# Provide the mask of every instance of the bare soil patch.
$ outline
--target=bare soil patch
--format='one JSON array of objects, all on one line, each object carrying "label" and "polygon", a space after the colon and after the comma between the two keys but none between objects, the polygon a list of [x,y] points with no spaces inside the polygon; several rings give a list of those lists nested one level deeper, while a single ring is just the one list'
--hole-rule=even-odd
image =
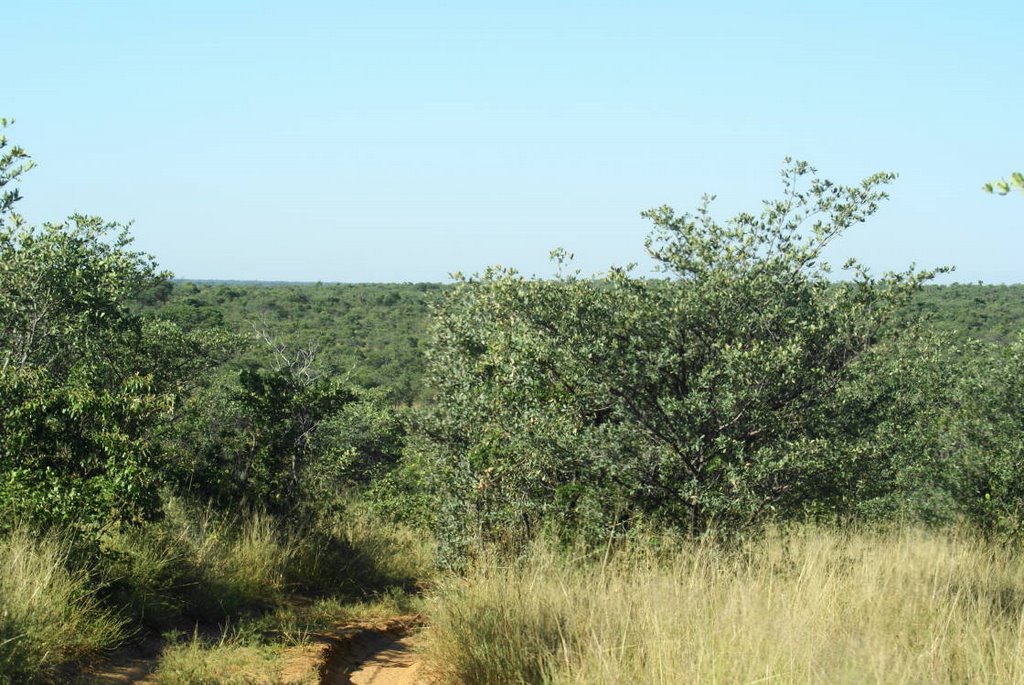
[{"label": "bare soil patch", "polygon": [[283,683],[308,683],[309,674],[316,672],[322,685],[418,685],[427,683],[422,663],[412,648],[416,639],[415,631],[423,625],[423,618],[417,614],[377,620],[345,622],[338,624],[330,631],[314,636],[311,644],[296,649],[280,676]]}]

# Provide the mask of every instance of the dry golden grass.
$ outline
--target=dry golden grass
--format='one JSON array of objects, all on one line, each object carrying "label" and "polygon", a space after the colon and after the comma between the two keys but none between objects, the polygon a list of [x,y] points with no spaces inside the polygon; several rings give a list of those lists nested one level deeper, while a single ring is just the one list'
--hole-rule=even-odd
[{"label": "dry golden grass", "polygon": [[1024,683],[1024,555],[965,534],[908,529],[884,533],[848,532],[809,527],[772,535],[738,549],[690,544],[657,555],[637,549],[619,552],[611,559],[579,559],[539,544],[523,563],[511,567],[481,566],[471,577],[443,584],[429,601],[429,612],[434,625],[427,655],[449,681],[472,685],[488,683]]},{"label": "dry golden grass", "polygon": [[0,683],[31,683],[55,678],[61,662],[88,657],[116,645],[125,637],[126,621],[99,604],[93,596],[88,572],[68,568],[68,544],[53,536],[38,537],[24,530],[17,530],[0,537]]}]

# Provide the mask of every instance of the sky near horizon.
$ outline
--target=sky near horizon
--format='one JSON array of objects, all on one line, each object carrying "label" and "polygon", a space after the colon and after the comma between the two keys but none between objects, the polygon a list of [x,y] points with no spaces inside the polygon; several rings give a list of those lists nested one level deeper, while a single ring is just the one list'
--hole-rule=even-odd
[{"label": "sky near horizon", "polygon": [[944,281],[1024,282],[1024,195],[998,198],[981,192],[982,183],[1024,168],[1024,2],[632,2],[414,2],[105,1],[3,0],[0,11],[4,75],[0,85],[0,115],[17,119],[7,136],[30,151],[39,166],[23,179],[21,212],[36,223],[80,212],[133,222],[136,244],[181,278],[346,282],[442,280],[496,263],[543,275],[551,274],[548,251],[564,246],[587,273],[632,261],[646,268],[642,210],[662,204],[691,210],[704,193],[715,193],[718,216],[756,210],[779,190],[778,173],[786,156],[808,160],[827,178],[850,184],[878,170],[899,172],[890,200],[870,222],[854,228],[832,250],[836,261],[856,256],[877,271],[948,264],[958,269]]}]

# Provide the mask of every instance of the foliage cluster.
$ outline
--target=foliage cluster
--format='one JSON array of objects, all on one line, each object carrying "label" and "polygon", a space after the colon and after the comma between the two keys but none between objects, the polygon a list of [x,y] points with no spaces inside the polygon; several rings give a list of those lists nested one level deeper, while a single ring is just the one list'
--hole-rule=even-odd
[{"label": "foliage cluster", "polygon": [[825,249],[851,227],[877,211],[892,175],[878,174],[850,187],[820,179],[808,165],[795,161],[784,169],[782,199],[765,202],[761,212],[719,221],[711,215],[709,197],[692,216],[664,207],[645,213],[655,226],[646,248],[666,277],[657,281],[634,276],[630,268],[615,268],[596,280],[565,269],[569,256],[555,252],[563,268],[556,279],[526,278],[511,269],[496,268],[460,281],[437,309],[429,352],[430,382],[438,395],[423,421],[423,439],[417,457],[435,483],[440,541],[454,564],[487,541],[521,548],[544,527],[557,526],[598,539],[642,519],[697,534],[741,531],[774,519],[906,517],[937,522],[967,516],[996,529],[1013,528],[1018,500],[1011,484],[1019,472],[1021,403],[1010,389],[1018,379],[1013,348],[968,341],[911,320],[922,286],[937,272],[912,270],[875,277],[853,259],[844,265],[844,280],[834,281]]},{"label": "foliage cluster", "polygon": [[1006,195],[1015,189],[1024,192],[1024,175],[1020,172],[1012,172],[1008,179],[1002,179],[984,184],[983,189],[989,193],[995,193],[1001,195]]},{"label": "foliage cluster", "polygon": [[0,219],[0,504],[3,521],[77,528],[94,542],[104,525],[141,522],[160,516],[160,488],[225,508],[243,504],[277,513],[299,513],[314,482],[322,494],[360,481],[396,460],[405,429],[383,392],[363,392],[325,366],[311,349],[282,344],[261,329],[262,339],[185,320],[181,326],[173,320],[173,306],[152,314],[152,304],[172,290],[168,274],[158,270],[152,257],[133,249],[129,227],[92,217],[74,216],[65,222],[31,227],[15,212],[18,178],[31,167],[23,150],[0,140],[0,189],[4,190]]}]

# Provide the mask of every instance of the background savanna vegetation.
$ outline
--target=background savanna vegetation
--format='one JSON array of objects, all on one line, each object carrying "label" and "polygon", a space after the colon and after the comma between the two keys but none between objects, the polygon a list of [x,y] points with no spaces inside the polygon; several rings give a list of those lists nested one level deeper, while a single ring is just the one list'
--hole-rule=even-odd
[{"label": "background savanna vegetation", "polygon": [[786,161],[779,196],[752,213],[719,220],[710,196],[691,214],[663,207],[645,213],[653,228],[646,245],[656,275],[625,264],[593,278],[574,270],[571,254],[556,250],[557,277],[534,278],[500,267],[442,284],[314,284],[177,281],[132,245],[130,227],[83,214],[36,227],[17,214],[21,178],[32,166],[26,151],[1,138],[0,163],[0,682],[84,681],[115,647],[156,639],[164,650],[155,675],[164,682],[273,681],[283,646],[302,643],[320,624],[348,616],[423,610],[430,622],[423,648],[437,678],[451,682],[1012,682],[1024,678],[1024,579],[1020,572],[1024,491],[1024,286],[931,285],[938,269],[876,275],[854,260],[833,271],[826,260],[831,243],[881,209],[892,175],[880,173],[848,187],[823,179],[806,163]]}]

